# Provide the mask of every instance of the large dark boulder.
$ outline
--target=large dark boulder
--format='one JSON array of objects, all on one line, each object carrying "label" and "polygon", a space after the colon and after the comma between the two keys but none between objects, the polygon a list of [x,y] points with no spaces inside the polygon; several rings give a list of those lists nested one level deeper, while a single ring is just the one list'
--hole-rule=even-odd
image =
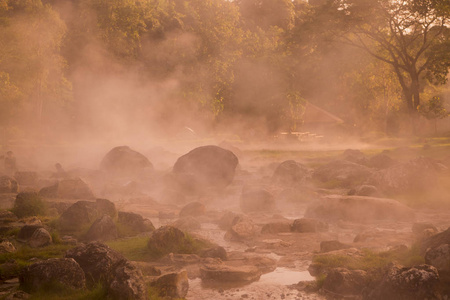
[{"label": "large dark boulder", "polygon": [[430,265],[434,266],[439,272],[440,274],[447,273],[445,274],[450,274],[450,244],[443,244],[439,246],[428,250],[425,255],[425,262]]},{"label": "large dark boulder", "polygon": [[344,160],[336,160],[327,164],[316,169],[313,173],[313,179],[326,183],[329,182],[333,182],[333,185],[338,185],[342,187],[353,187],[361,184],[365,182],[369,176],[373,173],[371,169],[363,165],[348,161]]},{"label": "large dark boulder", "polygon": [[85,239],[88,241],[104,241],[113,240],[118,238],[118,233],[117,228],[113,220],[110,216],[106,214],[96,220],[91,226],[86,234]]},{"label": "large dark boulder", "polygon": [[117,215],[117,211],[114,203],[111,201],[107,199],[96,199],[97,210],[97,214],[101,216],[102,215],[106,214],[110,216],[111,218],[115,218]]},{"label": "large dark boulder", "polygon": [[223,188],[229,185],[234,178],[236,166],[238,165],[238,159],[231,151],[212,145],[196,148],[188,153],[178,158],[173,168],[174,180],[176,185],[187,192],[195,193],[199,193],[206,188]]},{"label": "large dark boulder", "polygon": [[335,221],[342,220],[362,223],[379,220],[397,220],[410,221],[414,219],[414,213],[411,209],[395,200],[388,199],[357,196],[346,196],[333,195],[324,198],[310,205],[307,210],[305,216],[314,218],[327,219],[325,220]]},{"label": "large dark boulder", "polygon": [[22,242],[27,242],[33,235],[35,231],[44,227],[41,225],[23,225],[25,226],[21,227],[17,235],[17,239]]},{"label": "large dark boulder", "polygon": [[144,172],[153,170],[153,166],[151,162],[142,154],[132,149],[127,146],[119,146],[110,150],[105,156],[102,160],[100,165],[100,169],[114,175],[119,176],[136,176],[140,175]]},{"label": "large dark boulder", "polygon": [[155,230],[155,228],[151,221],[148,219],[146,219],[140,215],[136,213],[130,212],[125,212],[119,211],[118,216],[118,223],[122,224],[123,225],[133,233],[138,233],[151,231]]},{"label": "large dark boulder", "polygon": [[187,294],[189,287],[189,282],[186,270],[183,270],[179,272],[173,272],[161,275],[152,281],[150,285],[156,288],[158,292],[161,297],[180,298],[184,298]]},{"label": "large dark boulder", "polygon": [[276,207],[275,202],[274,196],[268,191],[264,189],[260,188],[251,188],[247,189],[244,189],[241,195],[240,200],[240,207],[242,211],[246,213],[250,212],[263,211],[274,211]]},{"label": "large dark boulder", "polygon": [[62,230],[67,231],[76,231],[82,229],[84,226],[89,225],[96,220],[97,216],[97,206],[95,202],[85,201],[78,201],[70,206],[67,210],[63,212],[59,219],[59,225]]},{"label": "large dark boulder", "polygon": [[420,246],[421,254],[425,254],[427,250],[436,248],[442,245],[449,244],[450,244],[450,226],[448,229],[444,231],[434,235],[422,241]]},{"label": "large dark boulder", "polygon": [[47,260],[35,263],[25,268],[19,277],[20,281],[20,286],[25,290],[31,292],[37,291],[41,289],[47,289],[53,285],[56,284],[62,285],[72,289],[81,289],[85,287],[85,275],[82,269],[74,259],[70,258],[52,258]]},{"label": "large dark boulder", "polygon": [[341,296],[347,296],[347,297],[360,295],[367,284],[367,273],[362,270],[350,270],[343,268],[335,268],[328,271],[327,275],[323,283],[322,289],[326,292],[336,295],[337,294]]},{"label": "large dark boulder", "polygon": [[113,276],[112,274],[117,266],[126,262],[126,258],[118,252],[99,242],[91,242],[93,243],[83,244],[67,251],[65,255],[66,258],[73,258],[80,266],[86,275],[87,284],[90,286],[94,286],[98,282],[109,282]]},{"label": "large dark boulder", "polygon": [[280,185],[287,186],[295,185],[303,183],[305,181],[309,174],[308,170],[301,164],[293,160],[288,160],[281,163],[275,170],[272,178],[273,182]]},{"label": "large dark boulder", "polygon": [[392,265],[384,275],[382,281],[370,292],[363,299],[376,300],[412,300],[435,299],[441,299],[438,289],[440,280],[438,272],[433,266],[426,265],[422,265],[411,267],[404,267],[396,265]]},{"label": "large dark boulder", "polygon": [[0,193],[17,193],[19,189],[19,185],[17,181],[13,178],[5,175],[4,176],[0,176]]},{"label": "large dark boulder", "polygon": [[111,299],[126,300],[130,299],[137,300],[143,300],[148,299],[148,294],[146,285],[141,271],[132,263],[128,261],[124,261],[114,268],[111,274],[111,278],[107,284],[108,295]]},{"label": "large dark boulder", "polygon": [[328,231],[329,227],[327,223],[314,219],[304,218],[300,219],[296,219],[293,223],[291,229],[294,232],[304,233],[323,232]]},{"label": "large dark boulder", "polygon": [[43,228],[38,228],[40,229],[35,230],[33,234],[28,241],[28,245],[33,248],[37,248],[46,246],[52,243],[53,242],[52,238],[50,234],[47,230]]},{"label": "large dark boulder", "polygon": [[172,252],[176,253],[184,245],[186,241],[186,237],[184,232],[175,227],[171,226],[164,226],[159,228],[151,233],[150,238],[147,245],[150,250],[158,255],[159,254],[166,254]]}]

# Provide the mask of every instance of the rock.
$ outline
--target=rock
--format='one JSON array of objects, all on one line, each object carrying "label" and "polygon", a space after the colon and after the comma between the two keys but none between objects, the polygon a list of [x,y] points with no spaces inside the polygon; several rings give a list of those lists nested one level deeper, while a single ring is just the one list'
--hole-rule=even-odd
[{"label": "rock", "polygon": [[71,236],[66,235],[61,238],[61,242],[64,244],[73,245],[77,245],[78,243],[77,239],[75,239],[75,238]]},{"label": "rock", "polygon": [[116,239],[118,238],[118,233],[117,228],[113,220],[110,216],[105,214],[102,217],[97,219],[91,226],[86,234],[85,239],[88,241],[106,241]]},{"label": "rock", "polygon": [[277,267],[277,260],[264,256],[255,255],[251,255],[249,256],[245,256],[242,264],[245,265],[253,266],[259,269],[259,271],[263,274],[273,272]]},{"label": "rock", "polygon": [[85,275],[83,271],[75,260],[70,258],[53,258],[35,263],[25,268],[19,277],[21,289],[22,288],[27,291],[34,292],[43,289],[47,289],[49,284],[50,285],[57,283],[72,289],[81,289],[85,287]]},{"label": "rock", "polygon": [[320,252],[324,253],[338,250],[351,248],[351,246],[349,245],[344,244],[336,240],[332,240],[330,241],[322,241],[320,244]]},{"label": "rock", "polygon": [[189,283],[187,273],[185,270],[179,272],[175,272],[164,274],[160,276],[150,283],[150,285],[156,288],[159,292],[159,296],[163,297],[178,298],[183,298],[187,295],[189,287]]},{"label": "rock", "polygon": [[28,171],[27,172],[23,171],[17,171],[19,172],[15,172],[14,177],[21,186],[32,186],[36,185],[38,180],[38,176],[36,172],[32,172]]},{"label": "rock", "polygon": [[346,161],[348,161],[362,165],[368,164],[367,163],[368,159],[367,158],[364,153],[363,154],[360,150],[350,149],[346,149],[342,155]]},{"label": "rock", "polygon": [[2,240],[0,243],[0,254],[11,253],[13,253],[17,251],[15,247],[10,241],[6,240]]},{"label": "rock", "polygon": [[215,247],[205,249],[200,252],[200,256],[206,258],[206,257],[213,258],[219,258],[223,261],[226,261],[228,257],[227,258],[227,253],[225,249],[223,247],[219,246],[215,246]]},{"label": "rock", "polygon": [[90,187],[80,178],[75,178],[71,179],[65,179],[61,180],[58,184],[57,197],[65,199],[95,199],[94,195]]},{"label": "rock", "polygon": [[350,187],[358,185],[366,181],[372,173],[372,170],[368,167],[351,162],[343,160],[337,160],[329,163],[316,169],[313,173],[313,178],[320,181],[324,183],[334,181],[343,187]]},{"label": "rock", "polygon": [[13,212],[17,217],[21,218],[25,217],[41,215],[45,215],[46,211],[46,206],[42,198],[35,192],[22,192],[17,195],[14,203]]},{"label": "rock", "polygon": [[290,232],[291,230],[291,225],[290,223],[286,221],[281,221],[283,222],[274,222],[266,224],[264,224],[261,230],[261,233],[264,234],[273,234],[285,232]]},{"label": "rock", "polygon": [[62,230],[67,231],[75,231],[80,229],[84,226],[91,224],[97,217],[97,207],[96,203],[88,201],[78,201],[72,205],[60,216],[59,220],[59,224]]},{"label": "rock", "polygon": [[105,199],[96,199],[96,204],[97,214],[101,216],[105,214],[109,215],[111,218],[115,218],[117,215],[117,211],[115,205],[112,201]]},{"label": "rock", "polygon": [[438,290],[439,280],[440,282],[438,271],[433,266],[425,265],[421,265],[408,268],[397,265],[392,265],[385,274],[382,281],[371,291],[363,299],[378,300],[408,300],[441,299]]},{"label": "rock", "polygon": [[131,177],[138,176],[145,172],[153,170],[153,166],[151,162],[142,154],[132,149],[127,146],[119,146],[112,149],[106,154],[102,160],[100,165],[100,169],[116,176],[125,177]]},{"label": "rock", "polygon": [[199,202],[191,202],[184,206],[180,211],[179,216],[182,217],[192,216],[195,217],[205,214],[205,205]]},{"label": "rock", "polygon": [[5,210],[1,210],[0,213],[0,224],[4,224],[13,222],[18,221],[18,217],[13,213],[11,211]]},{"label": "rock", "polygon": [[336,221],[343,220],[362,223],[379,220],[410,221],[414,219],[414,211],[397,201],[389,199],[358,196],[346,196],[332,195],[324,198],[309,206],[306,212],[305,216]]},{"label": "rock", "polygon": [[42,197],[47,198],[57,198],[58,196],[58,187],[59,183],[57,182],[52,184],[51,185],[42,187],[39,191],[39,195]]},{"label": "rock", "polygon": [[227,211],[220,219],[218,222],[218,225],[220,229],[225,230],[229,230],[231,227],[235,222],[235,220],[242,218],[242,215],[238,214],[233,212]]},{"label": "rock", "polygon": [[50,234],[46,229],[42,228],[38,228],[38,229],[34,231],[32,235],[28,241],[28,245],[33,248],[37,248],[42,247],[48,245],[52,243],[52,238]]},{"label": "rock", "polygon": [[442,245],[449,244],[450,244],[450,226],[448,229],[444,231],[434,235],[422,241],[420,246],[421,254],[425,254],[428,249],[431,249],[436,248]]},{"label": "rock", "polygon": [[13,178],[8,176],[0,176],[0,193],[17,193],[19,190],[19,185],[17,181]]},{"label": "rock", "polygon": [[438,230],[433,224],[429,223],[424,223],[417,222],[413,224],[412,228],[412,232],[416,235],[422,235],[424,231],[429,229],[433,232],[437,234]]},{"label": "rock", "polygon": [[15,291],[13,292],[4,298],[4,300],[19,300],[28,299],[32,296],[31,295],[23,291]]},{"label": "rock", "polygon": [[116,267],[126,262],[126,259],[118,252],[99,242],[91,242],[93,243],[84,244],[68,250],[65,255],[66,258],[73,258],[80,266],[86,275],[87,284],[91,287],[95,285],[98,281],[107,282],[113,277],[113,273]]},{"label": "rock", "polygon": [[380,196],[380,194],[378,190],[375,186],[369,185],[360,185],[353,189],[348,193],[348,195],[367,196],[371,196],[376,197]]},{"label": "rock", "polygon": [[191,216],[187,216],[189,217],[184,217],[179,219],[173,223],[172,222],[172,226],[173,226],[180,229],[181,230],[189,231],[192,230],[196,230],[201,228],[201,223],[195,218]]},{"label": "rock", "polygon": [[26,242],[32,237],[35,231],[44,227],[41,225],[24,225],[20,230],[18,233],[17,238],[19,241]]},{"label": "rock", "polygon": [[171,252],[176,253],[178,249],[184,245],[186,241],[185,233],[175,227],[171,226],[162,226],[151,233],[150,238],[147,245],[150,250],[159,254],[166,254]]},{"label": "rock", "polygon": [[439,168],[434,161],[424,158],[417,158],[419,159],[412,160],[406,163],[400,163],[386,169],[380,170],[372,174],[366,183],[378,187],[383,192],[389,194],[396,194],[408,192],[408,193],[428,190],[436,185],[436,180]]},{"label": "rock", "polygon": [[425,260],[426,264],[431,265],[436,268],[439,272],[440,275],[444,272],[450,273],[450,245],[448,244],[443,244],[439,246],[428,250],[425,255]]},{"label": "rock", "polygon": [[302,184],[308,177],[309,173],[306,167],[299,163],[292,160],[288,160],[283,162],[276,168],[272,177],[273,182],[284,186],[288,186]]},{"label": "rock", "polygon": [[132,231],[137,233],[153,231],[155,228],[150,220],[146,219],[145,219],[140,215],[136,213],[130,212],[123,212],[119,211],[118,216],[118,221],[119,223],[124,225],[131,229]]},{"label": "rock", "polygon": [[341,296],[355,296],[360,295],[367,284],[367,273],[362,270],[349,270],[345,268],[335,268],[328,271],[327,275],[323,283],[322,289],[326,292],[330,292],[333,294],[337,294]]},{"label": "rock", "polygon": [[226,233],[225,237],[226,239],[239,241],[251,239],[257,236],[260,232],[261,228],[254,223],[254,222],[249,219],[239,219],[235,224],[231,226],[230,230]]},{"label": "rock", "polygon": [[294,220],[290,231],[302,233],[315,232],[323,232],[328,231],[328,224],[320,221],[318,220],[306,218],[303,218]]},{"label": "rock", "polygon": [[396,164],[397,162],[387,155],[383,153],[382,153],[375,155],[369,159],[368,165],[371,167],[378,169],[385,169],[390,167]]},{"label": "rock", "polygon": [[200,267],[200,276],[202,280],[209,281],[209,280],[221,282],[248,282],[255,281],[259,279],[261,275],[261,271],[257,267],[249,265],[245,265],[237,267],[235,266],[230,266],[222,264],[207,264]]},{"label": "rock", "polygon": [[246,213],[250,212],[263,211],[273,211],[275,208],[275,200],[273,195],[268,191],[264,189],[254,188],[244,189],[241,195],[240,200],[240,207],[242,211]]},{"label": "rock", "polygon": [[223,149],[219,147],[210,145],[196,148],[178,159],[174,165],[173,172],[177,186],[186,192],[195,194],[199,193],[206,188],[214,188],[223,189],[231,183],[234,177],[236,167],[238,163],[238,159],[231,151]]},{"label": "rock", "polygon": [[19,265],[16,261],[12,259],[0,265],[0,280],[3,281],[10,280],[16,278],[18,278],[21,272],[23,267]]},{"label": "rock", "polygon": [[119,265],[114,268],[113,272],[111,272],[111,278],[108,282],[108,297],[114,299],[121,299],[125,300],[129,299],[138,300],[143,300],[148,299],[148,294],[146,284],[143,277],[142,273],[135,265],[128,261],[122,261]]}]

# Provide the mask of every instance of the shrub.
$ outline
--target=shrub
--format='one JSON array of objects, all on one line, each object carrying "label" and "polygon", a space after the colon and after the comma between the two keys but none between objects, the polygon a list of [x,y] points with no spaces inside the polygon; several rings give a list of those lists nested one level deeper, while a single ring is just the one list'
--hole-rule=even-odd
[{"label": "shrub", "polygon": [[12,211],[17,217],[22,218],[32,216],[45,215],[46,211],[46,207],[45,203],[41,197],[35,192],[22,192],[17,195]]}]

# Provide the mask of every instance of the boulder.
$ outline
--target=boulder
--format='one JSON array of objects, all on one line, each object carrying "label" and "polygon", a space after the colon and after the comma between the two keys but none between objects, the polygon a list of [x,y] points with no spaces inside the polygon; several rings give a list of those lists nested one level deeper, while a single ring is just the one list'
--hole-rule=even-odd
[{"label": "boulder", "polygon": [[230,230],[228,230],[225,236],[226,239],[240,241],[251,239],[255,237],[259,234],[261,230],[259,226],[249,219],[245,218],[241,219],[239,217],[239,219],[235,221],[237,222],[231,226]]},{"label": "boulder", "polygon": [[85,239],[88,241],[106,241],[116,239],[118,238],[118,233],[117,228],[113,220],[110,216],[106,214],[96,220],[91,226],[86,234]]},{"label": "boulder", "polygon": [[147,245],[149,249],[157,254],[165,254],[173,252],[173,253],[177,253],[180,248],[184,245],[186,241],[186,237],[184,232],[175,227],[171,226],[162,226],[151,233],[149,240]]},{"label": "boulder", "polygon": [[6,176],[0,176],[0,193],[17,193],[19,190],[19,185],[17,181],[13,178],[5,175]]},{"label": "boulder", "polygon": [[84,226],[91,224],[97,217],[97,206],[95,202],[85,201],[78,201],[70,206],[67,210],[63,212],[59,219],[59,224],[62,230],[67,231],[73,231],[80,230]]},{"label": "boulder", "polygon": [[331,240],[329,241],[322,241],[320,244],[320,252],[324,253],[338,250],[351,248],[351,246],[346,244],[344,244],[336,240]]},{"label": "boulder", "polygon": [[127,177],[132,176],[139,176],[144,172],[153,170],[153,166],[151,162],[142,154],[132,149],[127,146],[119,146],[112,149],[105,155],[100,164],[100,169],[109,173],[113,175],[122,177],[123,176]]},{"label": "boulder", "polygon": [[201,228],[201,223],[195,218],[191,216],[187,216],[189,217],[184,217],[177,220],[173,223],[172,222],[172,226],[173,226],[180,229],[181,230],[189,231],[193,230],[197,230]]},{"label": "boulder", "polygon": [[433,160],[422,158],[418,158],[405,163],[400,163],[373,173],[368,179],[366,183],[378,187],[383,192],[389,194],[396,194],[408,192],[408,193],[428,190],[432,187],[436,185],[436,179],[439,172],[439,168]]},{"label": "boulder", "polygon": [[196,217],[205,214],[205,205],[199,202],[191,202],[186,205],[180,210],[179,215],[180,217],[184,217],[191,216]]},{"label": "boulder", "polygon": [[22,270],[23,266],[20,266],[18,262],[12,259],[2,264],[0,264],[0,281],[4,281],[12,279],[17,278],[19,277]]},{"label": "boulder", "polygon": [[335,268],[328,271],[322,286],[323,291],[336,295],[344,296],[348,297],[353,296],[357,296],[361,294],[363,290],[367,285],[367,273],[362,270],[349,270],[345,268]]},{"label": "boulder", "polygon": [[370,177],[372,173],[371,169],[363,165],[357,164],[349,161],[343,160],[336,160],[327,164],[316,169],[313,173],[313,178],[324,183],[333,181],[337,184],[342,187],[351,187],[359,185],[363,183]]},{"label": "boulder", "polygon": [[13,222],[18,221],[18,217],[12,212],[8,210],[0,210],[0,224],[5,224]]},{"label": "boulder", "polygon": [[0,254],[11,253],[13,253],[17,251],[15,247],[10,241],[6,240],[1,240],[0,243]]},{"label": "boulder", "polygon": [[129,299],[138,300],[143,300],[148,299],[148,293],[146,284],[143,276],[141,271],[132,263],[128,261],[122,261],[119,265],[115,267],[111,273],[111,277],[107,284],[107,288],[108,298],[115,299],[125,300]]},{"label": "boulder", "polygon": [[302,233],[317,232],[323,232],[328,231],[328,224],[318,220],[314,219],[307,218],[303,218],[294,220],[290,231]]},{"label": "boulder", "polygon": [[273,222],[266,224],[263,225],[261,229],[261,233],[264,234],[275,234],[285,232],[290,232],[291,230],[291,224],[287,221],[281,221],[279,222]]},{"label": "boulder", "polygon": [[202,280],[207,281],[230,282],[248,282],[255,281],[259,279],[261,275],[261,271],[257,267],[249,265],[237,266],[230,266],[222,264],[207,264],[200,267],[200,276]]},{"label": "boulder", "polygon": [[429,237],[421,242],[420,246],[420,250],[422,255],[425,254],[428,249],[431,249],[436,248],[442,245],[449,244],[450,244],[450,226],[448,229],[444,231]]},{"label": "boulder", "polygon": [[35,192],[20,192],[16,197],[14,203],[13,212],[17,217],[21,218],[25,217],[41,215],[45,215],[46,211],[46,206],[42,198]]},{"label": "boulder", "polygon": [[183,270],[179,272],[173,272],[162,275],[151,281],[150,285],[156,288],[159,292],[159,296],[163,297],[176,298],[185,298],[188,292],[189,288],[189,282],[186,270]]},{"label": "boulder", "polygon": [[113,273],[116,267],[127,261],[120,253],[99,242],[91,242],[93,243],[84,244],[68,250],[65,255],[66,258],[73,258],[80,266],[86,275],[87,284],[90,286],[94,286],[98,282],[107,282],[113,278]]},{"label": "boulder", "polygon": [[359,222],[363,223],[372,221],[383,220],[412,221],[415,218],[413,210],[397,201],[389,199],[358,196],[347,196],[333,195],[325,197],[308,207],[305,216],[310,217],[324,219],[332,221],[344,220],[354,222]]},{"label": "boulder", "polygon": [[32,235],[28,241],[28,245],[32,248],[37,248],[41,247],[46,246],[52,243],[52,238],[50,234],[46,229],[42,228],[38,228],[38,229],[34,231]]},{"label": "boulder", "polygon": [[218,258],[222,260],[222,261],[226,261],[228,257],[227,254],[226,250],[222,247],[220,246],[216,246],[214,247],[209,248],[202,250],[199,254],[200,256],[204,258]]},{"label": "boulder", "polygon": [[439,272],[441,274],[444,272],[448,274],[450,274],[450,244],[443,244],[439,246],[428,250],[425,255],[425,260],[426,264],[431,265],[436,268]]},{"label": "boulder", "polygon": [[293,160],[288,160],[283,162],[276,168],[272,177],[273,182],[280,185],[287,186],[302,184],[308,177],[309,173],[306,167],[299,163]]},{"label": "boulder", "polygon": [[95,199],[94,195],[91,189],[88,184],[84,182],[81,178],[75,178],[71,179],[65,179],[61,180],[58,184],[57,197],[65,199]]},{"label": "boulder", "polygon": [[398,163],[386,154],[382,153],[379,154],[375,155],[370,158],[368,164],[371,167],[378,169],[385,169],[390,167]]},{"label": "boulder", "polygon": [[150,220],[146,219],[145,219],[140,215],[136,213],[130,212],[125,212],[119,211],[118,216],[118,223],[123,224],[134,232],[139,233],[143,232],[147,232],[155,230],[155,228]]},{"label": "boulder", "polygon": [[19,277],[21,289],[22,288],[27,291],[32,292],[42,289],[46,289],[53,284],[57,283],[72,289],[81,289],[85,287],[85,283],[86,281],[84,272],[76,261],[71,258],[52,258],[35,263],[25,268]]},{"label": "boulder", "polygon": [[272,211],[276,208],[274,196],[268,191],[264,189],[256,188],[251,188],[249,189],[244,189],[241,195],[240,200],[240,207],[242,211],[246,213],[250,212],[263,211]]},{"label": "boulder", "polygon": [[101,216],[105,214],[109,215],[111,218],[115,218],[117,215],[117,211],[115,205],[112,201],[105,199],[96,199],[96,204],[97,214]]},{"label": "boulder", "polygon": [[33,235],[35,231],[44,227],[41,225],[24,225],[19,231],[17,235],[17,239],[22,242],[27,242]]},{"label": "boulder", "polygon": [[196,148],[188,153],[178,158],[173,167],[173,172],[176,185],[186,192],[195,194],[200,193],[206,188],[214,188],[223,189],[231,183],[234,177],[236,167],[238,163],[238,159],[231,151],[212,145]]},{"label": "boulder", "polygon": [[393,264],[388,270],[379,284],[363,298],[365,299],[376,300],[408,300],[441,299],[438,290],[438,286],[440,281],[438,271],[433,266],[425,265],[420,265],[412,267],[404,267]]},{"label": "boulder", "polygon": [[218,223],[219,228],[223,230],[229,230],[231,227],[236,221],[237,220],[242,218],[242,215],[230,211],[226,211],[219,220]]}]

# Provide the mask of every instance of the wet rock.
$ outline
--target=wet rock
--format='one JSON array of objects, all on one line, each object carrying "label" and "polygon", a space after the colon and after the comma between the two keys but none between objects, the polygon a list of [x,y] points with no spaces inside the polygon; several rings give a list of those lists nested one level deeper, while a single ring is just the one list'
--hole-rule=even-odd
[{"label": "wet rock", "polygon": [[332,251],[351,248],[351,246],[346,244],[344,244],[336,240],[332,240],[330,241],[322,241],[320,244],[320,252],[324,253]]},{"label": "wet rock", "polygon": [[84,244],[68,250],[65,255],[66,258],[73,258],[80,266],[86,275],[86,279],[89,286],[94,286],[98,281],[107,282],[114,276],[111,275],[114,271],[116,267],[127,261],[120,253],[99,242],[91,242],[93,243]]},{"label": "wet rock", "polygon": [[240,207],[242,211],[246,213],[250,212],[263,211],[272,211],[276,208],[274,196],[268,191],[264,189],[255,188],[251,188],[247,189],[244,188],[244,190],[241,195],[240,200]]},{"label": "wet rock", "polygon": [[323,232],[328,231],[328,224],[321,221],[315,219],[303,218],[294,220],[290,231],[302,233],[315,232]]},{"label": "wet rock", "polygon": [[210,145],[196,148],[178,159],[174,165],[173,172],[177,186],[186,192],[195,194],[201,192],[206,188],[216,188],[220,189],[224,188],[230,184],[234,177],[236,167],[238,163],[238,159],[231,151],[215,146]]},{"label": "wet rock", "polygon": [[45,215],[46,211],[46,206],[42,198],[35,192],[20,192],[16,197],[14,203],[13,212],[17,217],[21,218],[40,215]]},{"label": "wet rock", "polygon": [[320,181],[325,183],[333,181],[337,184],[342,187],[350,187],[358,185],[362,183],[372,174],[372,170],[365,166],[354,163],[349,161],[341,160],[337,160],[329,163],[316,169],[313,173],[313,178]]},{"label": "wet rock", "polygon": [[59,220],[59,224],[62,230],[69,231],[75,231],[81,229],[82,227],[92,223],[97,217],[97,206],[95,202],[85,201],[78,201],[72,205],[60,216]]},{"label": "wet rock", "polygon": [[31,238],[35,231],[44,227],[41,225],[24,225],[20,230],[18,233],[17,238],[19,241],[26,242]]},{"label": "wet rock", "polygon": [[28,241],[28,245],[33,248],[36,248],[43,247],[52,243],[52,238],[50,234],[46,229],[42,228],[38,228],[38,229],[34,231],[32,235]]},{"label": "wet rock", "polygon": [[19,277],[20,281],[20,285],[24,290],[33,292],[45,288],[49,285],[57,283],[73,289],[81,289],[85,287],[85,274],[76,261],[70,258],[52,258],[47,260],[35,263],[25,268]]},{"label": "wet rock", "polygon": [[437,299],[441,299],[438,291],[439,279],[438,271],[433,266],[425,265],[421,265],[408,268],[397,265],[392,265],[388,270],[384,276],[383,279],[364,299],[377,300],[402,300]]},{"label": "wet rock", "polygon": [[15,247],[10,241],[6,240],[1,240],[0,243],[0,254],[11,253],[17,252]]},{"label": "wet rock", "polygon": [[38,176],[36,172],[26,171],[17,171],[19,172],[15,172],[14,177],[21,186],[32,186],[36,185],[38,180]]},{"label": "wet rock", "polygon": [[0,176],[0,193],[17,193],[19,190],[19,185],[17,181],[13,178],[8,176]]},{"label": "wet rock", "polygon": [[150,220],[144,218],[140,215],[136,213],[130,212],[123,212],[119,211],[118,216],[118,222],[128,227],[134,232],[138,233],[151,231],[155,230],[155,228]]},{"label": "wet rock", "polygon": [[221,264],[207,264],[200,267],[200,275],[201,279],[206,281],[210,280],[222,282],[249,282],[257,280],[260,278],[261,274],[260,270],[257,267],[248,265],[240,266],[238,267]]},{"label": "wet rock", "polygon": [[407,192],[414,192],[428,190],[433,187],[436,183],[437,174],[439,173],[439,168],[433,160],[422,158],[418,158],[405,163],[397,164],[389,168],[377,171],[368,179],[367,183],[378,187],[383,192],[390,194],[397,194]]},{"label": "wet rock", "polygon": [[386,220],[409,221],[414,220],[414,213],[411,209],[395,200],[380,198],[357,196],[344,196],[334,195],[323,198],[316,203],[309,206],[305,215],[305,216],[337,221],[339,220],[343,220],[363,223],[378,220]]},{"label": "wet rock", "polygon": [[115,218],[117,215],[117,211],[115,205],[112,201],[105,199],[96,199],[96,204],[97,214],[101,216],[105,214],[110,216],[111,218]]},{"label": "wet rock", "polygon": [[327,275],[323,283],[322,289],[327,293],[337,294],[341,296],[355,296],[360,295],[367,284],[367,273],[362,270],[349,270],[345,268],[335,268],[328,271]]},{"label": "wet rock", "polygon": [[228,257],[227,254],[226,250],[223,247],[219,246],[214,246],[216,247],[208,248],[203,250],[199,253],[201,257],[205,258],[209,257],[210,258],[219,258],[223,261],[226,261]]},{"label": "wet rock", "polygon": [[162,254],[166,254],[172,252],[177,252],[176,250],[183,246],[185,243],[185,233],[177,228],[172,226],[164,226],[159,228],[151,233],[150,238],[147,245],[150,250]]},{"label": "wet rock", "polygon": [[189,283],[187,273],[185,270],[178,272],[174,272],[161,275],[149,284],[154,287],[158,290],[160,296],[164,297],[177,298],[183,298],[187,295],[189,288]]},{"label": "wet rock", "polygon": [[201,228],[201,223],[195,218],[191,216],[187,216],[189,217],[184,217],[179,219],[173,223],[172,222],[172,226],[176,227],[182,230],[189,231],[193,230],[197,230]]},{"label": "wet rock", "polygon": [[96,220],[91,226],[86,234],[85,239],[88,241],[105,241],[112,240],[118,238],[118,233],[117,228],[113,220],[110,216],[106,214]]},{"label": "wet rock", "polygon": [[379,154],[375,155],[369,159],[368,165],[371,167],[378,169],[385,169],[390,167],[398,163],[386,154],[382,153]]},{"label": "wet rock", "polygon": [[266,224],[264,224],[261,230],[261,233],[264,234],[273,234],[285,232],[290,232],[291,230],[291,224],[287,221],[283,221],[281,222],[274,222]]},{"label": "wet rock", "polygon": [[434,235],[422,241],[420,246],[421,252],[421,254],[425,254],[428,249],[431,249],[436,248],[442,245],[449,244],[450,244],[450,226],[448,229],[444,231]]},{"label": "wet rock", "polygon": [[108,282],[108,297],[115,299],[124,299],[143,300],[148,299],[148,295],[147,289],[142,273],[135,265],[128,261],[122,261],[119,265],[114,268],[113,272],[111,272],[111,278]]},{"label": "wet rock", "polygon": [[116,176],[126,176],[124,177],[141,175],[143,172],[152,171],[153,167],[152,163],[142,154],[132,149],[127,146],[119,146],[112,149],[106,154],[102,160],[100,165],[100,169]]},{"label": "wet rock", "polygon": [[243,218],[245,219],[239,219],[230,229],[226,234],[225,237],[226,239],[239,241],[251,239],[257,236],[260,232],[261,228],[254,223],[254,222],[249,219]]},{"label": "wet rock", "polygon": [[179,215],[180,217],[184,217],[191,216],[196,217],[205,214],[205,205],[199,202],[191,202],[186,205],[180,210]]},{"label": "wet rock", "polygon": [[283,162],[276,168],[272,177],[273,182],[284,186],[288,186],[302,184],[308,177],[309,173],[306,167],[299,163],[293,160],[288,160]]},{"label": "wet rock", "polygon": [[450,273],[450,245],[448,244],[443,244],[439,246],[428,250],[425,255],[425,260],[426,264],[431,265],[436,268],[439,272],[441,275],[443,271],[444,272]]}]

